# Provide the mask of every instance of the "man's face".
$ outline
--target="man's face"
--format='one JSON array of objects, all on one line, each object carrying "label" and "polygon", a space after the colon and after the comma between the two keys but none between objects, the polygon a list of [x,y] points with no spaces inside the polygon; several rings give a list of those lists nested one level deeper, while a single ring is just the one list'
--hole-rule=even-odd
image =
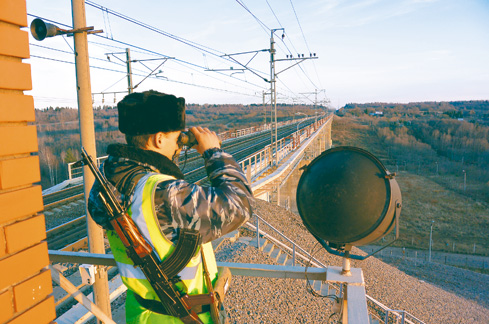
[{"label": "man's face", "polygon": [[169,146],[171,142],[172,149],[173,147],[174,152],[172,156],[172,160],[177,166],[179,161],[178,160],[180,153],[182,149],[178,142],[178,139],[180,135],[181,131],[175,131],[167,134],[171,137],[169,137]]}]

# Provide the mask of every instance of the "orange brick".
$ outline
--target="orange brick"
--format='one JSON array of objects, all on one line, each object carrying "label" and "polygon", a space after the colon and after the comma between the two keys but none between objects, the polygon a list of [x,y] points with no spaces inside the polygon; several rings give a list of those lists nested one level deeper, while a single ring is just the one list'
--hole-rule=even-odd
[{"label": "orange brick", "polygon": [[13,221],[23,216],[35,214],[43,209],[42,192],[41,186],[37,185],[23,189],[0,194],[0,224],[2,224]]},{"label": "orange brick", "polygon": [[29,156],[31,157],[20,158],[0,161],[0,189],[6,189],[29,184],[35,183],[40,181],[40,177],[39,156]]},{"label": "orange brick", "polygon": [[46,299],[39,304],[9,322],[9,324],[32,324],[34,323],[39,324],[44,324],[49,323],[56,318],[55,306],[54,297],[52,296]]},{"label": "orange brick", "polygon": [[6,255],[6,242],[5,238],[4,229],[3,227],[0,227],[0,258]]},{"label": "orange brick", "polygon": [[26,278],[34,275],[49,264],[48,251],[46,242],[42,242],[42,243],[23,251],[8,257],[0,260],[0,273],[2,274],[0,277],[0,290],[20,282]]},{"label": "orange brick", "polygon": [[32,96],[26,95],[0,93],[0,122],[20,122],[22,121],[31,122],[35,121],[34,101]]},{"label": "orange brick", "polygon": [[0,21],[8,22],[23,27],[27,27],[27,20],[26,1],[22,0],[0,0]]},{"label": "orange brick", "polygon": [[3,71],[0,75],[0,88],[6,89],[19,90],[32,90],[31,69],[30,64],[12,61],[0,61],[0,71]]},{"label": "orange brick", "polygon": [[32,125],[26,126],[0,127],[0,155],[9,155],[26,153],[37,152],[38,148],[36,126]]},{"label": "orange brick", "polygon": [[9,225],[4,227],[6,243],[7,247],[7,253],[11,254],[24,249],[30,246],[34,245],[38,243],[46,238],[45,222],[44,215],[40,215],[35,217]]},{"label": "orange brick", "polygon": [[51,277],[51,272],[47,269],[38,275],[18,285],[13,288],[15,309],[16,312],[20,312],[38,303],[47,297],[53,291]]},{"label": "orange brick", "polygon": [[3,323],[9,319],[12,318],[14,312],[12,290],[8,290],[1,294],[0,295],[0,323]]},{"label": "orange brick", "polygon": [[28,33],[22,30],[15,26],[7,24],[0,24],[0,54],[8,56],[11,56],[23,58],[29,58],[29,54]]}]

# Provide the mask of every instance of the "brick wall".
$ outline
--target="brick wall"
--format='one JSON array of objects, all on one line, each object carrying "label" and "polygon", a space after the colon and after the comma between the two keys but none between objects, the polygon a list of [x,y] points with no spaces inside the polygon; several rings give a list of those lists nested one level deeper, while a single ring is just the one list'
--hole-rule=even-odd
[{"label": "brick wall", "polygon": [[40,181],[39,157],[35,154],[38,149],[33,98],[22,91],[32,89],[30,65],[22,62],[29,57],[28,32],[20,28],[27,27],[26,0],[0,0],[0,323],[49,323],[56,317],[50,272],[46,267],[49,261],[47,248],[44,215],[40,214],[43,209],[41,186],[35,183]]}]

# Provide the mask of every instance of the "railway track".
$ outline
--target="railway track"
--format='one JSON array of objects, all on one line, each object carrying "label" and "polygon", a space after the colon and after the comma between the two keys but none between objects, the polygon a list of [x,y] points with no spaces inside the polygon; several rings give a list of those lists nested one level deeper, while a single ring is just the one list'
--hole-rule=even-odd
[{"label": "railway track", "polygon": [[[86,216],[84,215],[50,229],[46,232],[47,238],[48,248],[54,250],[62,249],[71,251],[78,250],[87,244]],[[270,131],[265,131],[251,136],[246,136],[227,141],[223,143],[223,149],[230,153],[239,161],[260,150],[270,143]],[[44,196],[45,209],[53,209],[70,203],[77,200],[83,199],[84,195],[83,190],[83,185],[79,185]],[[184,172],[186,180],[192,183],[198,183],[202,185],[208,184],[206,172],[200,155],[194,150],[188,152],[185,168],[190,171]],[[284,126],[278,129],[278,139],[285,138],[297,130],[296,124]],[[303,127],[308,126],[311,122],[302,123]],[[181,166],[183,162],[183,157],[181,157]]]}]

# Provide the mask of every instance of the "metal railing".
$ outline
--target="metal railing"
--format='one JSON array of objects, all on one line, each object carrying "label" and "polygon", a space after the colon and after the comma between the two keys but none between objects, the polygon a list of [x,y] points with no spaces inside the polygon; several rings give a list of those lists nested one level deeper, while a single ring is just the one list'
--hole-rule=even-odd
[{"label": "metal railing", "polygon": [[282,161],[288,154],[300,146],[320,125],[324,123],[327,118],[323,118],[317,122],[295,132],[290,135],[279,140],[277,144],[277,152],[274,152],[272,145],[268,145],[261,150],[239,162],[242,169],[246,171],[247,176],[252,179],[260,174],[274,163],[276,154],[278,157],[278,161]]},{"label": "metal railing", "polygon": [[[326,268],[327,266],[312,256],[306,251],[258,215],[254,213],[255,221],[256,226],[249,222],[244,224],[256,232],[257,247],[260,248],[260,235],[264,238],[271,241],[280,248],[292,255],[293,265],[294,267],[296,264],[296,256],[303,260],[305,265],[311,265],[318,268]],[[371,308],[376,310],[371,313],[385,323],[383,324],[389,324],[393,323],[398,324],[425,324],[424,322],[404,310],[394,310],[389,308],[368,295],[365,295],[368,303],[372,303]],[[260,223],[264,224],[290,244],[292,245],[292,249],[288,246],[264,231],[260,229]],[[304,254],[296,253],[297,250],[301,251]]]},{"label": "metal railing", "polygon": [[386,306],[370,296],[366,294],[367,304],[370,310],[369,312],[385,324],[424,324],[426,323],[411,314],[403,310],[397,310],[391,309]]},{"label": "metal railing", "polygon": [[[313,265],[314,267],[323,268],[328,267],[322,263],[282,233],[277,229],[267,222],[261,217],[254,213],[253,215],[255,218],[255,225],[254,225],[248,221],[245,225],[257,232],[256,233],[257,247],[260,248],[260,235],[265,238],[277,245],[281,248],[286,250],[292,257],[294,267],[296,264],[296,256],[303,260],[304,263]],[[274,232],[278,234],[287,242],[293,246],[290,247],[260,229],[260,223],[264,224]],[[298,253],[297,250],[303,253],[303,254]]]},{"label": "metal railing", "polygon": [[[83,175],[83,168],[82,166],[76,167],[74,167],[74,164],[78,162],[72,162],[67,164],[68,168],[68,179],[71,179],[84,176]],[[97,157],[96,161],[97,163],[98,168],[104,160],[105,161],[108,157],[109,156],[107,156],[103,156],[101,157]]]},{"label": "metal railing", "polygon": [[[267,125],[249,127],[249,128],[237,130],[234,132],[225,132],[218,134],[222,141],[233,138],[236,138],[250,135],[256,133],[266,131],[271,129],[271,124],[265,124]],[[68,179],[71,179],[83,176],[83,167],[72,167],[77,162],[72,162],[67,164],[68,172]],[[278,127],[279,127],[293,123],[294,121],[286,121],[278,123]],[[97,157],[97,166],[107,158],[107,156]],[[282,138],[279,143],[281,148],[285,147]],[[286,155],[285,152],[281,152],[278,158],[282,158]],[[314,118],[316,117],[306,117],[301,122],[308,119]],[[264,151],[268,148],[266,148],[261,151]],[[270,148],[267,149],[270,150]]]}]

